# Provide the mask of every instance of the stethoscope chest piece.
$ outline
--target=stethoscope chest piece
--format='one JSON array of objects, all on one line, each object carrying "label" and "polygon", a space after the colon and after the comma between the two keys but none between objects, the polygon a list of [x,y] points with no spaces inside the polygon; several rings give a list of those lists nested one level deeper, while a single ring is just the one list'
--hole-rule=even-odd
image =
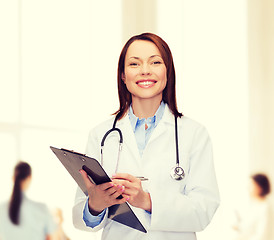
[{"label": "stethoscope chest piece", "polygon": [[182,168],[179,166],[175,166],[175,167],[171,169],[171,173],[170,174],[172,178],[173,179],[178,181],[184,179],[185,175],[183,168]]}]

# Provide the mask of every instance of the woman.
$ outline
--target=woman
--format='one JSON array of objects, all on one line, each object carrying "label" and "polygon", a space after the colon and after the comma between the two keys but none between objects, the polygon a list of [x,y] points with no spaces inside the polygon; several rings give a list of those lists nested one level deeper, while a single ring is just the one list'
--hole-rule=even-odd
[{"label": "woman", "polygon": [[243,214],[238,216],[238,224],[235,225],[234,228],[238,233],[236,239],[239,240],[265,240],[272,239],[272,217],[273,219],[272,212],[270,202],[267,200],[271,190],[270,185],[268,178],[265,174],[255,174],[251,176],[250,189],[250,202],[247,206],[246,213],[241,213]]},{"label": "woman", "polygon": [[47,208],[44,204],[35,202],[31,200],[26,197],[25,193],[29,186],[31,181],[31,168],[29,164],[25,162],[20,162],[15,166],[14,175],[14,184],[12,193],[10,201],[1,205],[0,208],[0,240],[12,240],[16,239],[29,240],[51,240],[51,234],[55,231],[55,226],[52,218]]},{"label": "woman", "polygon": [[[116,127],[122,130],[124,138],[124,143],[119,162],[117,165],[118,144],[119,140],[116,133],[111,134],[105,141],[103,167],[109,175],[113,175],[112,182],[99,185],[92,184],[85,171],[80,171],[89,192],[88,200],[78,188],[73,214],[74,225],[78,228],[89,231],[97,231],[103,227],[102,239],[166,239],[184,239],[191,240],[196,239],[195,232],[203,230],[210,222],[219,204],[219,196],[213,164],[211,142],[207,132],[203,126],[184,116],[177,110],[175,84],[175,73],[172,55],[168,46],[159,36],[151,33],[145,33],[140,35],[133,36],[125,45],[120,56],[118,66],[118,89],[120,104],[119,110],[115,113],[117,121]],[[106,218],[109,206],[128,202],[147,230],[147,233],[143,233]],[[104,134],[113,126],[114,118],[102,123],[91,131],[87,146],[87,155],[100,160],[100,144]],[[179,181],[172,179],[169,172],[176,164],[175,118],[178,123],[178,147],[180,167],[184,169],[185,177]],[[134,176],[143,176],[149,181],[142,181]],[[122,193],[123,199],[116,198]]]}]

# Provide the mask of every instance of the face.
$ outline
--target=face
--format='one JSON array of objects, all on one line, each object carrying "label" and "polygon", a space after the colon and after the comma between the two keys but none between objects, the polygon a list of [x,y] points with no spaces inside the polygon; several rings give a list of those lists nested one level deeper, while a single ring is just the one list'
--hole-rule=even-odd
[{"label": "face", "polygon": [[250,192],[251,196],[257,198],[255,197],[260,197],[261,191],[262,191],[260,186],[252,179],[251,178],[250,188]]},{"label": "face", "polygon": [[123,80],[128,90],[132,96],[132,102],[140,100],[155,100],[160,102],[162,99],[162,93],[166,85],[167,81],[167,70],[163,60],[159,51],[155,44],[149,41],[139,40],[135,40],[129,47],[126,54],[125,59],[125,65],[123,77]]}]

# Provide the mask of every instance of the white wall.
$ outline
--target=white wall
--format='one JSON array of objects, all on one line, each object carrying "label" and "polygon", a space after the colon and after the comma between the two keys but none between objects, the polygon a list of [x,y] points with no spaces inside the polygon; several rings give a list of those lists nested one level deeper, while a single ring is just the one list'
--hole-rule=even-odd
[{"label": "white wall", "polygon": [[47,203],[50,208],[60,207],[63,211],[65,221],[64,226],[66,232],[73,239],[98,239],[98,234],[85,233],[78,231],[72,226],[71,213],[76,187],[75,183],[50,150],[49,146],[63,147],[81,152],[85,151],[88,132],[92,127],[118,109],[117,92],[112,90],[116,88],[116,75],[117,63],[120,52],[122,39],[121,10],[121,1],[98,1],[82,0],[78,1],[54,0],[44,1],[20,0],[18,1],[0,1],[0,42],[0,67],[0,105],[1,109],[0,118],[0,162],[6,167],[1,167],[0,184],[1,193],[0,201],[9,198],[12,182],[12,171],[16,162],[20,159],[29,162],[33,169],[33,180],[28,195],[35,200]]},{"label": "white wall", "polygon": [[274,173],[274,150],[273,146],[274,140],[274,129],[273,125],[274,119],[274,69],[273,65],[274,59],[274,1],[268,0],[264,0],[262,1],[252,1],[248,2],[248,14],[249,24],[248,28],[249,50],[249,97],[250,101],[249,116],[249,137],[250,171],[251,173],[262,172],[268,175],[272,184],[272,192],[271,196],[273,208],[274,209],[273,187],[274,179],[273,171]]},{"label": "white wall", "polygon": [[250,137],[250,172],[261,171],[266,172],[271,178],[273,183],[274,179],[273,173],[274,171],[274,166],[273,162],[274,156],[274,150],[273,146],[274,138],[274,130],[273,126],[274,118],[274,65],[273,66],[274,58],[274,1],[265,0],[261,1],[250,1],[248,5],[248,12],[249,26],[248,30],[249,38],[249,91],[250,106],[249,115],[250,125],[249,129]]},{"label": "white wall", "polygon": [[237,0],[231,1],[220,1],[216,0],[204,1],[173,1],[171,5],[169,1],[159,1],[157,23],[157,31],[169,44],[173,53],[177,75],[177,91],[178,105],[185,115],[195,119],[205,125],[209,131],[213,142],[216,171],[221,195],[221,206],[209,227],[203,232],[198,234],[199,239],[231,239],[231,230],[230,225],[233,221],[234,208],[238,205],[239,199],[243,199],[243,190],[246,190],[246,184],[248,172],[248,113],[249,105],[248,101],[247,36],[246,2]]}]

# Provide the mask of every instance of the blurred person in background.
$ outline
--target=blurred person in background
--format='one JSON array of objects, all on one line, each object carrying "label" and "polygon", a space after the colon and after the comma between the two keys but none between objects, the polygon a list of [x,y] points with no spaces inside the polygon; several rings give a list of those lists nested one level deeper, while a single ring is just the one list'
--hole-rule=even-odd
[{"label": "blurred person in background", "polygon": [[52,240],[56,227],[53,218],[45,204],[32,201],[26,196],[26,192],[31,182],[31,167],[28,163],[24,162],[19,162],[15,167],[13,179],[14,180],[14,184],[10,200],[0,205],[0,239],[3,240]]},{"label": "blurred person in background", "polygon": [[66,234],[64,231],[63,226],[63,222],[64,222],[62,210],[60,208],[56,208],[54,211],[55,222],[57,223],[57,229],[56,231],[54,240],[70,240],[70,239]]},{"label": "blurred person in background", "polygon": [[237,235],[235,240],[272,240],[272,212],[270,202],[268,197],[270,193],[271,189],[270,182],[268,178],[265,174],[255,174],[251,176],[251,178],[249,191],[250,195],[250,202],[247,206],[246,212],[242,214],[237,213],[237,223],[232,227],[237,231]]}]

